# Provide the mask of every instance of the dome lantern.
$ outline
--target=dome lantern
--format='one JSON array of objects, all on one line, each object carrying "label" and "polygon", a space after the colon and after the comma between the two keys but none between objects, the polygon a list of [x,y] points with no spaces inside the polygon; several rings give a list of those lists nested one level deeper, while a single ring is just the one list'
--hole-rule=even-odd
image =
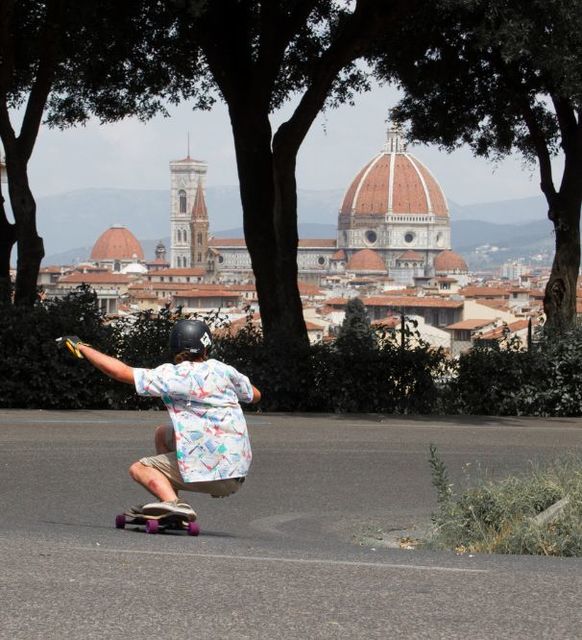
[{"label": "dome lantern", "polygon": [[386,142],[384,146],[384,152],[389,153],[402,153],[406,151],[406,144],[403,138],[401,129],[394,125],[390,125],[387,131],[387,137]]}]

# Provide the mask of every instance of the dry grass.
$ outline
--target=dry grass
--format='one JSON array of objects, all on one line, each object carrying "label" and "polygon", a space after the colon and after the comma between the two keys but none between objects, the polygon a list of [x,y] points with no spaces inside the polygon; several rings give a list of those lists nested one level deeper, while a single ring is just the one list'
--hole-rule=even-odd
[{"label": "dry grass", "polygon": [[[433,472],[433,483],[438,493],[438,510],[433,516],[433,533],[425,543],[430,548],[451,549],[461,552],[527,554],[559,556],[582,556],[582,457],[578,454],[571,454],[544,465],[532,465],[527,472],[519,476],[510,476],[498,482],[480,481],[457,496],[448,482],[447,471],[435,448],[431,446],[430,461]],[[563,510],[547,523],[538,525],[533,519],[565,496],[569,496],[569,502]]]}]

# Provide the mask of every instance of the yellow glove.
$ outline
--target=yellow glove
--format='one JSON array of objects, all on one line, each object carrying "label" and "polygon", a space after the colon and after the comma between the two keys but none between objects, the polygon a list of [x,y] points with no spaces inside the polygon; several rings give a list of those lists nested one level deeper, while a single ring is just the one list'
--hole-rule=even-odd
[{"label": "yellow glove", "polygon": [[78,348],[82,345],[91,346],[86,343],[82,341],[79,337],[75,336],[64,336],[56,339],[58,346],[67,348],[74,357],[82,359],[84,357]]}]

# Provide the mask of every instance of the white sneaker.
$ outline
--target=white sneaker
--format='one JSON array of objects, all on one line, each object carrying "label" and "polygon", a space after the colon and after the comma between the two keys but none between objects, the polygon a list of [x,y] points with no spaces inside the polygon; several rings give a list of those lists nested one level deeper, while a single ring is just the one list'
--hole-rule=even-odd
[{"label": "white sneaker", "polygon": [[150,516],[157,516],[162,517],[166,515],[173,514],[182,515],[186,520],[193,521],[196,519],[197,515],[190,505],[181,501],[166,501],[164,502],[155,502],[144,505],[142,509],[142,514]]}]

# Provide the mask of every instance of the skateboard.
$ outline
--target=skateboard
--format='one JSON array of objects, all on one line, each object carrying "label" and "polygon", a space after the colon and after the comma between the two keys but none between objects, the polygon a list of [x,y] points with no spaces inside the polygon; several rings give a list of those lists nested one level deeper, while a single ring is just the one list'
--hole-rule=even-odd
[{"label": "skateboard", "polygon": [[126,525],[136,525],[145,527],[145,532],[149,534],[155,534],[167,530],[186,530],[187,534],[191,536],[198,536],[200,533],[200,527],[196,521],[188,521],[182,515],[172,513],[155,516],[140,514],[125,514],[116,515],[115,526],[118,529],[124,529]]}]

